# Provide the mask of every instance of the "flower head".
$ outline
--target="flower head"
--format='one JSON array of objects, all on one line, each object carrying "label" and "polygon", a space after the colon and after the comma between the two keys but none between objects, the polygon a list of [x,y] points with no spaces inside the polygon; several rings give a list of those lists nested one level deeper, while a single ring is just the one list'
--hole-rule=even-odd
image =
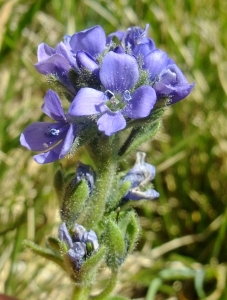
[{"label": "flower head", "polygon": [[76,33],[72,36],[66,35],[63,42],[61,42],[54,48],[49,47],[47,44],[43,43],[39,45],[37,54],[38,58],[38,61],[35,65],[36,69],[42,74],[49,76],[51,75],[57,78],[71,93],[75,95],[76,91],[73,85],[70,80],[69,76],[69,72],[71,68],[75,70],[79,69],[78,63],[77,53],[82,51],[86,53],[87,56],[94,60],[99,55],[104,51],[106,43],[106,36],[104,31],[101,26],[95,26],[89,29]]},{"label": "flower head", "polygon": [[70,234],[68,230],[65,223],[62,223],[59,228],[59,237],[60,241],[65,243],[68,249],[67,251],[67,255],[68,255],[72,263],[75,270],[79,271],[83,262],[86,257],[87,253],[92,251],[96,251],[99,249],[99,245],[97,237],[94,231],[92,230],[86,231],[86,229],[82,226],[78,224],[75,224],[74,228],[72,230]]},{"label": "flower head", "polygon": [[143,118],[149,115],[156,101],[156,95],[154,89],[149,86],[142,86],[133,91],[133,89],[139,78],[139,72],[138,65],[134,57],[127,54],[117,53],[110,51],[104,58],[99,73],[100,80],[103,87],[103,91],[90,88],[82,88],[75,97],[69,109],[69,115],[73,117],[78,116],[96,115],[98,118],[97,124],[100,131],[104,131],[105,134],[109,136],[120,130],[125,128],[126,124],[125,116],[126,117],[133,119]]},{"label": "flower head", "polygon": [[35,161],[41,164],[49,163],[62,158],[68,153],[72,145],[77,130],[75,124],[69,124],[63,110],[60,99],[54,91],[50,90],[45,94],[44,103],[42,107],[43,112],[57,122],[55,123],[37,122],[29,125],[25,129],[21,135],[20,139],[21,145],[22,145],[33,151],[42,152],[34,156]]}]

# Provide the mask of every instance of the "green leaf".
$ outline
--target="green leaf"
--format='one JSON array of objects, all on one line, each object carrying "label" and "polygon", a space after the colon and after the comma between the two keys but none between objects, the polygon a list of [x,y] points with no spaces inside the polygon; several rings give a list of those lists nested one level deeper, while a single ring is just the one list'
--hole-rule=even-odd
[{"label": "green leaf", "polygon": [[136,127],[132,129],[132,130],[128,138],[122,147],[119,151],[119,158],[122,159],[129,155],[130,154],[134,151],[136,151],[141,144],[153,138],[157,132],[160,127],[161,123],[161,121],[160,120],[156,120],[154,121],[146,124],[146,123],[140,126],[140,127],[136,125]]},{"label": "green leaf", "polygon": [[60,203],[61,204],[64,191],[64,172],[62,168],[58,170],[55,174],[53,183],[58,199]]},{"label": "green leaf", "polygon": [[108,266],[112,269],[116,269],[122,264],[124,260],[126,255],[125,248],[125,244],[124,237],[121,230],[115,222],[111,220],[107,220],[106,227],[102,237],[103,242],[107,247],[106,261]]},{"label": "green leaf", "polygon": [[60,266],[61,268],[65,270],[65,269],[62,258],[50,249],[44,248],[38,245],[33,242],[28,240],[24,240],[23,242],[24,246],[28,247],[30,249],[35,253],[45,258],[54,262]]},{"label": "green leaf", "polygon": [[120,204],[121,200],[128,191],[130,189],[131,183],[129,181],[125,181],[120,185],[119,186],[116,192],[112,194],[110,198],[107,202],[106,207],[106,212],[109,212],[117,208],[118,205]]},{"label": "green leaf", "polygon": [[49,246],[52,250],[57,252],[60,253],[61,249],[59,242],[59,240],[53,237],[49,237],[47,238],[47,242],[48,248]]}]

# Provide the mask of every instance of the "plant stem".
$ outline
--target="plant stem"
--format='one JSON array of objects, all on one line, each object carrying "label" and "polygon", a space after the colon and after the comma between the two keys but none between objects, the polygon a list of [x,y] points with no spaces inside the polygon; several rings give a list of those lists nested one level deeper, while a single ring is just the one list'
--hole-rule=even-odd
[{"label": "plant stem", "polygon": [[88,300],[89,298],[90,291],[90,287],[86,286],[79,285],[75,285],[72,296],[71,300]]},{"label": "plant stem", "polygon": [[117,141],[113,139],[102,139],[98,144],[92,143],[94,144],[89,145],[89,153],[92,152],[91,155],[94,160],[95,158],[96,168],[96,180],[95,189],[92,195],[89,200],[89,204],[86,208],[83,214],[79,217],[78,223],[83,225],[86,229],[94,228],[103,217],[105,211],[105,207],[106,203],[114,190],[114,186],[116,182],[117,156]]},{"label": "plant stem", "polygon": [[110,280],[107,286],[99,295],[95,296],[92,297],[92,300],[105,300],[110,294],[113,290],[116,285],[118,276],[118,270],[112,270],[112,272]]}]

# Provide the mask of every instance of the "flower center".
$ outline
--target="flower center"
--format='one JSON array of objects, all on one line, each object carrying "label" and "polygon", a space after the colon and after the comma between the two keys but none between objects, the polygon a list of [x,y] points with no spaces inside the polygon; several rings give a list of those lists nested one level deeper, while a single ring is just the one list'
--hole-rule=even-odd
[{"label": "flower center", "polygon": [[121,94],[115,93],[115,94],[111,91],[110,90],[106,90],[104,94],[105,94],[106,101],[105,103],[108,108],[113,112],[115,112],[121,110],[125,107],[126,103],[127,102],[131,100],[131,96],[129,91],[127,90],[126,90]]},{"label": "flower center", "polygon": [[46,135],[53,136],[58,136],[60,132],[60,130],[59,129],[51,128],[49,127],[45,133]]}]

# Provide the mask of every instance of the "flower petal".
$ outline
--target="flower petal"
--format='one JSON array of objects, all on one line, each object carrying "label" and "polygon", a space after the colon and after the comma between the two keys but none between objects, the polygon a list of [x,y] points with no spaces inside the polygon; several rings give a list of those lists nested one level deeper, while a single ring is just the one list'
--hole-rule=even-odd
[{"label": "flower petal", "polygon": [[37,54],[38,61],[40,61],[44,60],[48,58],[56,53],[55,49],[54,49],[50,47],[46,44],[45,43],[41,43],[38,47]]},{"label": "flower petal", "polygon": [[138,57],[139,55],[143,57],[144,57],[152,51],[154,51],[156,47],[155,44],[152,39],[148,39],[147,43],[143,43],[136,45],[134,49],[133,50],[133,55],[137,56]]},{"label": "flower petal", "polygon": [[156,102],[157,98],[155,91],[152,87],[148,86],[142,86],[135,90],[135,91],[132,95],[132,99],[130,100],[122,111],[123,114],[133,119],[142,118],[147,117],[154,106]]},{"label": "flower petal", "polygon": [[105,47],[106,41],[106,36],[104,31],[102,27],[100,26],[95,26],[91,28],[77,33],[72,36],[70,42],[70,47],[71,45],[72,50],[75,54],[79,51],[82,50],[88,52],[90,55],[95,56],[103,52]]},{"label": "flower petal", "polygon": [[106,106],[104,104],[105,96],[103,92],[90,88],[81,88],[74,99],[69,108],[68,112],[69,116],[83,116],[95,114],[98,114],[105,111],[106,110]]},{"label": "flower petal", "polygon": [[179,68],[174,64],[173,64],[171,65],[170,65],[161,72],[153,86],[157,94],[158,98],[163,97],[167,97],[166,96],[171,98],[171,103],[168,104],[172,104],[181,100],[187,96],[191,91],[196,83],[189,84],[186,78]]},{"label": "flower petal", "polygon": [[90,55],[84,51],[78,51],[76,55],[76,59],[78,67],[80,68],[84,68],[92,72],[98,69],[99,67],[98,65],[91,55]]},{"label": "flower petal", "polygon": [[172,63],[174,62],[170,59],[169,58],[165,52],[159,49],[156,49],[144,57],[144,63],[143,68],[148,70],[150,74],[150,80],[153,80],[157,75],[161,73],[161,71],[167,67],[170,63]]},{"label": "flower petal", "polygon": [[110,111],[106,111],[106,113],[101,116],[98,120],[97,122],[98,128],[100,131],[104,131],[104,133],[108,136],[110,136],[120,130],[125,128],[126,124],[126,122],[124,118],[120,112],[118,112],[114,113]]},{"label": "flower petal", "polygon": [[139,76],[139,72],[137,63],[135,58],[131,56],[126,54],[116,53],[111,51],[104,57],[100,71],[100,79],[105,88],[113,92],[122,93],[126,90],[130,89],[137,83]]},{"label": "flower petal", "polygon": [[124,196],[123,201],[124,202],[126,202],[128,200],[133,200],[135,201],[144,199],[148,200],[152,200],[157,198],[161,195],[158,192],[153,189],[149,189],[145,191],[141,191],[137,189],[130,189],[128,193]]},{"label": "flower petal", "polygon": [[70,124],[69,127],[69,128],[63,142],[61,150],[59,154],[59,155],[60,160],[61,158],[65,157],[65,155],[69,152],[74,140],[76,133],[76,128],[74,124]]},{"label": "flower petal", "polygon": [[64,112],[62,106],[61,101],[59,97],[53,90],[49,90],[46,94],[44,98],[44,103],[42,107],[43,112],[50,117],[56,121],[63,122],[66,120]]},{"label": "flower petal", "polygon": [[[53,123],[35,122],[37,123],[33,123],[26,127],[20,137],[20,143],[24,146],[31,150],[35,151],[44,152],[48,151],[54,147],[64,139],[67,131],[68,131],[69,127],[69,125],[65,123]],[[51,130],[49,129],[59,130],[59,134],[57,135],[52,135],[47,133]]]},{"label": "flower petal", "polygon": [[108,45],[113,41],[111,40],[115,37],[118,37],[116,38],[120,41],[122,41],[123,37],[124,37],[125,33],[124,31],[117,31],[115,32],[114,32],[108,35],[106,42],[107,46]]},{"label": "flower petal", "polygon": [[56,54],[58,54],[66,58],[69,62],[72,67],[76,69],[77,68],[76,61],[70,50],[71,49],[69,45],[70,44],[66,44],[62,42],[61,42],[57,45],[56,50]]},{"label": "flower petal", "polygon": [[40,154],[38,154],[33,157],[36,162],[40,164],[44,164],[53,162],[60,159],[59,156],[59,152],[62,147],[61,143],[54,148],[47,152]]},{"label": "flower petal", "polygon": [[42,74],[46,75],[51,74],[57,74],[60,78],[61,76],[61,74],[64,73],[68,72],[70,67],[68,60],[64,57],[58,54],[55,54],[50,57],[35,64],[36,69]]}]

